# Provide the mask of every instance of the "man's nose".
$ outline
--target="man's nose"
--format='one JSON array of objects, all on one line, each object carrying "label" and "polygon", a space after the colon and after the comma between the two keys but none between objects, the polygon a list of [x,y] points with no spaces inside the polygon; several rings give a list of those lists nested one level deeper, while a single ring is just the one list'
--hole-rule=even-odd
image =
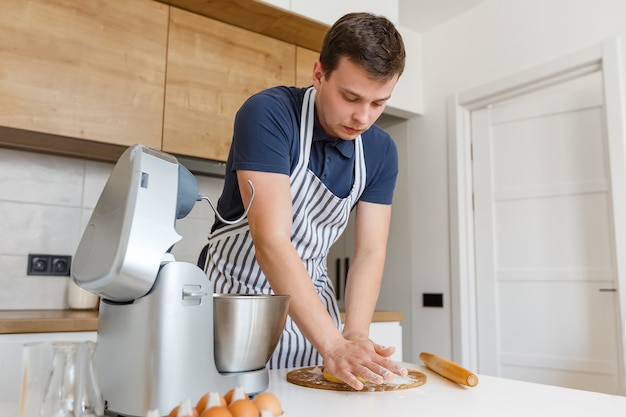
[{"label": "man's nose", "polygon": [[354,110],[353,115],[353,119],[359,122],[360,124],[365,125],[368,123],[370,115],[369,108],[369,106],[365,105],[358,105]]}]

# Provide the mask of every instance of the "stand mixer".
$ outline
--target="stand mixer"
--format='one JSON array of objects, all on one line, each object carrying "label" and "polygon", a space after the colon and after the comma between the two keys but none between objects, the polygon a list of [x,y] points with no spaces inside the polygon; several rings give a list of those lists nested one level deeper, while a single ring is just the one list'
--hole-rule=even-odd
[{"label": "stand mixer", "polygon": [[[173,156],[139,145],[134,145],[126,150],[113,169],[76,251],[71,270],[72,279],[81,287],[101,297],[95,364],[99,383],[106,405],[106,414],[114,416],[145,416],[147,411],[157,409],[165,415],[185,398],[199,398],[209,391],[223,392],[237,386],[252,395],[268,388],[267,362],[278,341],[286,319],[288,296],[262,295],[250,297],[255,306],[244,320],[232,318],[230,313],[217,318],[215,302],[231,302],[228,298],[213,294],[213,287],[204,272],[194,264],[176,261],[169,251],[182,238],[174,229],[175,220],[186,216],[198,201],[206,198],[198,195],[198,182]],[[268,324],[259,338],[267,353],[253,365],[228,365],[226,370],[218,369],[219,359],[231,355],[234,347],[217,339],[217,333],[236,334],[240,324],[248,319]],[[240,357],[258,356],[258,345],[240,353]],[[241,328],[239,332],[250,336],[249,330]],[[263,308],[264,298],[270,301]]]}]

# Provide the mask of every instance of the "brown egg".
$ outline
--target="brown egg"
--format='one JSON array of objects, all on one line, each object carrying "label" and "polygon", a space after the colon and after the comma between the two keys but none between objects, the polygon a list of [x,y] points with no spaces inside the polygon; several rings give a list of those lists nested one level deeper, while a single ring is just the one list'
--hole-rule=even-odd
[{"label": "brown egg", "polygon": [[229,404],[230,404],[233,399],[235,400],[240,399],[249,399],[249,396],[244,392],[242,387],[235,387],[226,392],[223,397],[228,405]]},{"label": "brown egg", "polygon": [[223,396],[222,396],[217,392],[208,392],[200,398],[195,407],[200,415],[206,410],[208,406],[213,406],[218,405],[213,402],[218,401],[219,405],[226,407],[228,405],[226,401]]},{"label": "brown egg", "polygon": [[283,413],[281,404],[278,398],[273,394],[269,392],[262,392],[254,397],[252,401],[259,411],[260,412],[265,411],[269,411],[274,417],[278,417]]},{"label": "brown egg", "polygon": [[228,407],[224,407],[220,406],[218,407],[212,407],[200,414],[200,417],[233,417],[232,412],[228,411]]},{"label": "brown egg", "polygon": [[203,412],[200,416],[201,417],[233,417],[232,413],[231,413],[227,407],[223,406],[216,406],[208,409]]},{"label": "brown egg", "polygon": [[231,413],[233,417],[260,417],[260,412],[251,400],[247,399],[242,399],[240,400],[236,400],[231,403],[228,408]]}]

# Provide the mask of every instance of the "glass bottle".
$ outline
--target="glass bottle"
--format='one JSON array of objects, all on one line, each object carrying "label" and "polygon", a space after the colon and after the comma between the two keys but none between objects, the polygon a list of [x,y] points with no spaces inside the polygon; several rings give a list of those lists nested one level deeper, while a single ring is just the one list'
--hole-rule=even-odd
[{"label": "glass bottle", "polygon": [[95,342],[88,341],[86,342],[59,342],[53,343],[53,361],[51,377],[47,387],[42,406],[42,417],[102,417],[104,413],[104,405],[102,395],[98,385],[93,364],[93,356],[95,349]]}]

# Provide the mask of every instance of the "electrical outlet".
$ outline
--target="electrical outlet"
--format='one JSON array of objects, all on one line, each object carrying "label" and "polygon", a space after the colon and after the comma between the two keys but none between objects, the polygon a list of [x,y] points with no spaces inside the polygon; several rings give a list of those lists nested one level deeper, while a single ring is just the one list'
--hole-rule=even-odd
[{"label": "electrical outlet", "polygon": [[71,256],[67,255],[32,254],[28,254],[28,266],[27,275],[43,275],[66,276],[70,276]]}]

